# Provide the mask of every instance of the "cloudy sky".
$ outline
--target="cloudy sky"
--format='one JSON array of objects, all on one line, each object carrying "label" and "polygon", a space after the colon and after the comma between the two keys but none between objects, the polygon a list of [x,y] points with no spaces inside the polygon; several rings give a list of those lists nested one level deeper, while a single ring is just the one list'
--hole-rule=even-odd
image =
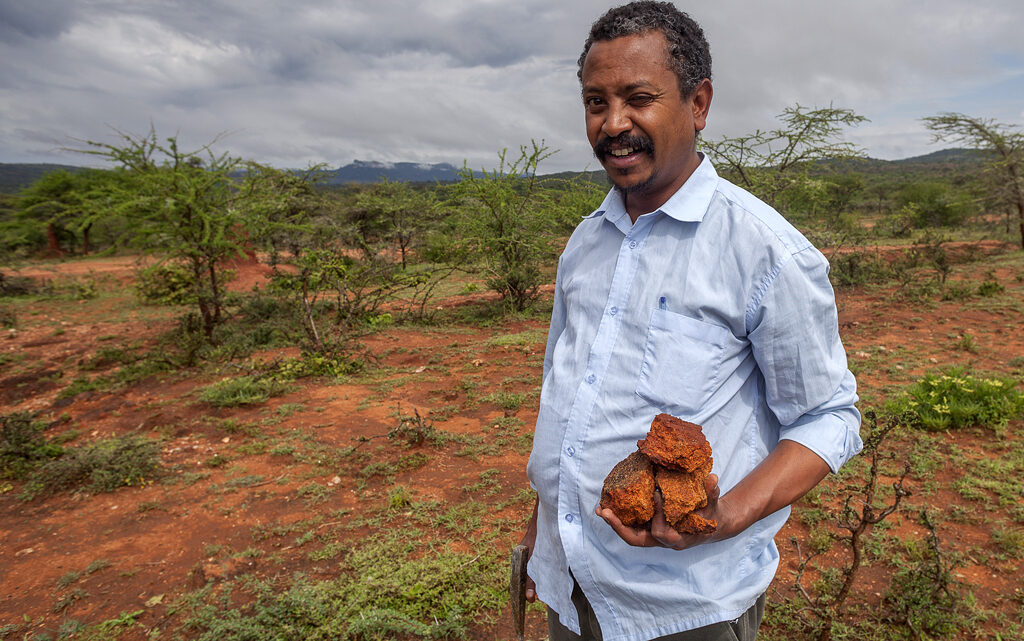
[{"label": "cloudy sky", "polygon": [[[0,0],[0,162],[52,162],[87,165],[88,158],[62,150],[80,140],[115,141],[114,130],[143,135],[152,124],[160,137],[173,136],[194,147],[220,137],[215,149],[284,168],[323,162],[334,168],[355,160],[438,162],[490,167],[498,150],[542,139],[559,152],[541,167],[542,172],[597,167],[585,139],[575,62],[590,23],[614,2],[565,0]],[[678,4],[703,25],[713,51],[715,96],[706,136],[714,139],[769,127],[787,104],[848,106],[871,120],[846,136],[877,158],[896,159],[937,150],[918,119],[946,110],[1024,125],[1024,3],[1020,0],[722,0]]]}]

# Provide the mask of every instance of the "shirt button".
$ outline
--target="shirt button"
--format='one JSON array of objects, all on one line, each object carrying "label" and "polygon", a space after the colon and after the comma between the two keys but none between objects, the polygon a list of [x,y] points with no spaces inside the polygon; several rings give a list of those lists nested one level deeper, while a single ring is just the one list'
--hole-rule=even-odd
[{"label": "shirt button", "polygon": [[596,380],[596,376],[593,374],[591,374],[586,377],[586,382],[589,384],[594,384]]},{"label": "shirt button", "polygon": [[635,249],[637,246],[637,242],[635,241],[630,241],[629,245],[630,249]]},{"label": "shirt button", "polygon": [[564,517],[567,522],[571,523],[574,521],[574,517],[572,513],[567,513]]},{"label": "shirt button", "polygon": [[614,306],[609,309],[611,315],[616,315],[618,310],[616,306]]},{"label": "shirt button", "polygon": [[569,456],[572,457],[574,456],[575,452],[574,448],[572,446],[568,446],[566,450]]}]

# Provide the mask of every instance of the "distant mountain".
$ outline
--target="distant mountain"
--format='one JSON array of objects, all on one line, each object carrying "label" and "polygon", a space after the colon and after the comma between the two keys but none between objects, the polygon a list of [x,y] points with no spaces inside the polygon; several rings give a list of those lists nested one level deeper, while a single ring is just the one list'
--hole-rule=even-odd
[{"label": "distant mountain", "polygon": [[389,163],[385,162],[356,160],[351,163],[333,170],[323,172],[326,177],[323,182],[329,185],[339,185],[349,183],[372,183],[386,179],[393,182],[453,182],[458,180],[458,168],[449,163],[427,164],[404,162]]},{"label": "distant mountain", "polygon": [[985,151],[973,149],[954,148],[936,151],[928,154],[895,160],[886,160],[871,158],[852,158],[819,160],[812,163],[812,172],[821,174],[855,172],[868,175],[892,175],[915,176],[923,178],[927,176],[936,177],[968,174],[978,171],[988,156]]},{"label": "distant mountain", "polygon": [[[892,161],[874,159],[824,160],[815,163],[821,172],[844,171],[855,171],[867,174],[880,174],[894,171],[943,175],[975,170],[986,157],[985,152],[971,149],[945,149],[924,155]],[[342,185],[350,183],[373,183],[385,179],[395,182],[453,182],[458,180],[458,167],[449,163],[428,164],[407,162],[356,161],[333,170],[324,170],[323,182],[328,185]],[[79,171],[82,167],[54,164],[18,164],[0,163],[0,193],[15,193],[45,174],[56,170]],[[544,178],[567,179],[584,174],[583,178],[602,184],[608,184],[603,171],[563,172],[543,175]]]},{"label": "distant mountain", "polygon": [[18,164],[0,163],[0,193],[15,193],[28,186],[47,173],[62,170],[70,172],[80,171],[85,168],[74,166],[55,164]]},{"label": "distant mountain", "polygon": [[936,165],[945,164],[972,164],[986,160],[990,154],[982,150],[961,148],[951,148],[937,151],[927,154],[888,162],[907,164]]}]

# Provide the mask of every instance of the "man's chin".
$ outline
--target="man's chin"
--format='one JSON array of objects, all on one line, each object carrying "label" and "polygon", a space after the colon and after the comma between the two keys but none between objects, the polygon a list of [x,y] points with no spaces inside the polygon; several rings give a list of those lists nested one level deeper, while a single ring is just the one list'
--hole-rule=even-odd
[{"label": "man's chin", "polygon": [[645,178],[639,178],[628,176],[615,176],[611,171],[605,170],[614,186],[622,195],[637,194],[642,194],[648,191],[653,181],[653,176],[649,176]]}]

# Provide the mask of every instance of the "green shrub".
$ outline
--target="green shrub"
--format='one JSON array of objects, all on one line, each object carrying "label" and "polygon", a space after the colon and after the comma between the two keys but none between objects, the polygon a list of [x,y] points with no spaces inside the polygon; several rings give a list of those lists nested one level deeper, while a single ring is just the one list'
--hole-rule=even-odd
[{"label": "green shrub", "polygon": [[924,429],[935,431],[973,426],[977,425],[999,431],[1012,419],[1021,415],[1024,410],[1024,396],[1015,387],[1016,381],[1010,378],[984,378],[973,375],[960,368],[951,368],[937,373],[929,373],[915,383],[899,398],[889,404],[889,410],[895,413],[906,411],[915,412],[920,418],[920,424]]},{"label": "green shrub", "polygon": [[339,378],[359,372],[366,366],[363,362],[341,354],[329,355],[312,352],[304,352],[299,358],[285,359],[268,375],[275,380],[293,380],[308,377],[320,377]]},{"label": "green shrub", "polygon": [[405,532],[400,536],[374,535],[356,545],[341,562],[342,576],[332,581],[315,581],[297,574],[286,590],[270,583],[251,583],[255,598],[250,606],[232,607],[228,599],[203,590],[182,602],[190,616],[186,624],[200,641],[278,639],[383,641],[387,639],[442,638],[465,638],[470,624],[489,619],[507,600],[507,574],[498,555],[488,552],[458,552],[431,544],[416,532]]},{"label": "green shrub", "polygon": [[876,253],[857,251],[835,255],[831,258],[829,276],[834,288],[887,283],[893,276],[893,270],[886,260]]},{"label": "green shrub", "polygon": [[137,295],[143,302],[161,305],[179,305],[192,303],[196,301],[194,276],[184,265],[169,262],[150,266],[139,271],[135,287]]},{"label": "green shrub", "polygon": [[31,474],[21,497],[26,500],[55,493],[62,490],[83,489],[93,492],[109,492],[123,486],[141,486],[151,483],[159,474],[161,470],[159,463],[159,443],[147,438],[136,436],[125,436],[106,439],[90,444],[65,450],[63,456],[49,461],[37,467]]},{"label": "green shrub", "polygon": [[0,479],[21,479],[26,477],[31,470],[42,462],[63,455],[63,448],[48,441],[42,434],[46,424],[40,421],[33,421],[33,416],[26,412],[19,412],[0,417]]},{"label": "green shrub", "polygon": [[11,276],[0,272],[0,297],[5,297],[26,296],[37,292],[39,288],[37,284],[32,278],[19,276]]},{"label": "green shrub", "polygon": [[244,376],[225,379],[202,388],[198,399],[217,407],[232,407],[244,405],[263,403],[271,397],[281,395],[287,391],[288,385],[284,382],[270,378],[259,378],[251,376]]},{"label": "green shrub", "polygon": [[896,572],[882,601],[889,619],[908,628],[913,638],[948,639],[956,638],[969,624],[970,594],[964,594],[964,586],[956,579],[956,571],[962,564],[956,557],[948,557],[940,552],[937,538],[931,529],[924,544],[911,546],[910,553],[918,557]]},{"label": "green shrub", "polygon": [[979,285],[977,289],[978,296],[987,297],[994,296],[1003,293],[1005,290],[1005,286],[993,280],[986,280]]},{"label": "green shrub", "polygon": [[911,207],[915,215],[913,223],[918,227],[943,226],[954,226],[963,221],[967,213],[964,197],[950,184],[933,181],[906,184],[896,193],[896,204],[901,207]]}]

